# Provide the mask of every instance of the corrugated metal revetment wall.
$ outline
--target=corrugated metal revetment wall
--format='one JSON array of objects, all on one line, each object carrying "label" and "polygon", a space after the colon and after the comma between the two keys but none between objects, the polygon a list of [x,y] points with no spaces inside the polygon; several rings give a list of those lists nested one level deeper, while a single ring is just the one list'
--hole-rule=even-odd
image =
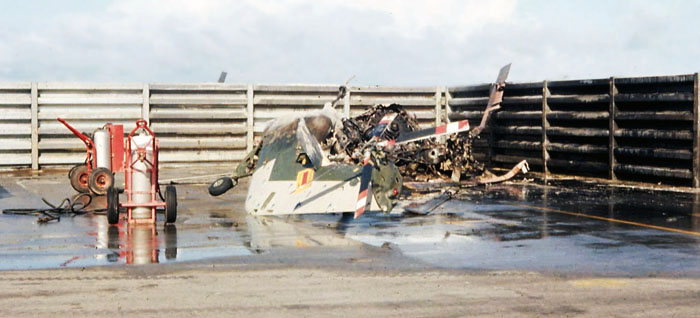
[{"label": "corrugated metal revetment wall", "polygon": [[[160,161],[165,162],[201,162],[234,161],[242,159],[246,154],[247,114],[247,85],[211,84],[150,84],[144,94],[148,98],[144,104],[151,123],[151,127],[157,135],[161,146]],[[125,130],[134,128],[133,122],[125,126]]]},{"label": "corrugated metal revetment wall", "polygon": [[20,166],[27,166],[31,164],[32,160],[31,156],[32,150],[32,99],[31,95],[32,87],[32,83],[7,83],[5,84],[0,84],[0,117],[2,120],[0,123],[0,160],[1,165]]},{"label": "corrugated metal revetment wall", "polygon": [[[509,167],[521,159],[527,159],[535,170],[546,174],[560,174],[698,187],[700,186],[700,162],[698,88],[698,73],[688,75],[560,81],[548,81],[533,83],[520,83],[507,85],[501,111],[497,114],[480,142],[476,144],[480,159],[495,167]],[[449,88],[447,114],[451,120],[466,118],[477,120],[481,115],[488,91],[488,85]]]},{"label": "corrugated metal revetment wall", "polygon": [[[698,75],[690,75],[512,83],[507,84],[502,107],[475,145],[476,157],[492,167],[507,168],[526,158],[535,170],[546,174],[563,174],[700,187],[700,158],[698,94]],[[55,119],[61,116],[81,131],[90,132],[108,122],[124,124],[128,133],[137,118],[149,120],[161,143],[161,161],[167,163],[232,162],[242,159],[271,120],[287,114],[317,109],[336,98],[338,85],[305,85],[167,84],[0,83],[0,167],[33,167],[75,164],[84,161],[84,145]],[[453,87],[408,87],[352,86],[348,95],[338,106],[338,111],[348,115],[356,115],[370,105],[397,103],[405,106],[418,117],[422,125],[427,126],[450,120],[469,119],[473,126],[477,126],[487,101],[490,84]]]},{"label": "corrugated metal revetment wall", "polygon": [[[77,164],[85,160],[84,144],[55,118],[61,117],[80,131],[90,133],[107,123],[124,124],[126,134],[134,127],[135,120],[142,118],[149,120],[152,128],[159,138],[161,149],[161,163],[234,162],[243,158],[271,120],[288,114],[323,108],[324,103],[334,100],[338,92],[338,85],[246,85],[211,83],[183,84],[140,84],[38,83],[9,83],[0,85],[0,167],[40,167]],[[365,87],[351,87],[351,93],[338,106],[338,112],[356,114],[362,112],[367,106],[379,103],[398,103],[404,105],[426,125],[433,124],[442,101],[442,88]]]},{"label": "corrugated metal revetment wall", "polygon": [[107,123],[122,124],[126,126],[133,126],[135,120],[141,117],[143,101],[142,91],[143,85],[135,84],[104,85],[69,83],[39,83],[37,92],[38,162],[39,166],[77,163],[85,160],[85,145],[62,124],[56,120],[57,116],[63,118],[79,131],[84,132],[91,132]]}]

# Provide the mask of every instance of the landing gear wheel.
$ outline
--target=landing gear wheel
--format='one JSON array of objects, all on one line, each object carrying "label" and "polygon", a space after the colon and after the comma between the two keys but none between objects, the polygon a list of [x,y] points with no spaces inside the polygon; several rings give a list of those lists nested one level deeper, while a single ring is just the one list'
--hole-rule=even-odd
[{"label": "landing gear wheel", "polygon": [[94,193],[98,195],[103,195],[107,193],[108,188],[112,187],[114,183],[114,176],[112,172],[108,169],[104,168],[97,168],[90,173],[88,180],[88,188]]},{"label": "landing gear wheel", "polygon": [[119,221],[119,192],[115,188],[110,186],[107,190],[107,218],[109,224],[117,224]]},{"label": "landing gear wheel", "polygon": [[72,168],[69,173],[70,184],[77,192],[82,193],[88,193],[89,191],[88,184],[89,178],[87,170],[88,170],[86,165],[82,164],[83,165],[77,165]]},{"label": "landing gear wheel", "polygon": [[175,223],[177,216],[177,199],[176,188],[171,185],[167,186],[166,187],[165,200],[166,204],[165,211],[166,223]]},{"label": "landing gear wheel", "polygon": [[211,196],[218,196],[224,193],[235,186],[238,182],[229,177],[221,177],[215,181],[209,186],[208,190]]}]

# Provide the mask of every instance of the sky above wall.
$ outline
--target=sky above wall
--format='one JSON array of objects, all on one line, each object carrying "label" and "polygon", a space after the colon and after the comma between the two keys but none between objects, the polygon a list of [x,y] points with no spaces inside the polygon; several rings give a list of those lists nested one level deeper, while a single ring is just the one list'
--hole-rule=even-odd
[{"label": "sky above wall", "polygon": [[502,65],[513,62],[509,79],[515,82],[695,73],[700,70],[700,1],[621,1],[492,0],[488,1],[454,0],[411,1],[407,0],[374,1],[370,0],[190,1],[131,0],[117,1],[96,0],[90,1],[66,0],[62,1],[0,1],[0,81],[175,82],[215,82],[221,71],[228,71],[227,83],[342,83],[352,75],[357,75],[351,84],[374,85],[459,85],[492,82]]}]

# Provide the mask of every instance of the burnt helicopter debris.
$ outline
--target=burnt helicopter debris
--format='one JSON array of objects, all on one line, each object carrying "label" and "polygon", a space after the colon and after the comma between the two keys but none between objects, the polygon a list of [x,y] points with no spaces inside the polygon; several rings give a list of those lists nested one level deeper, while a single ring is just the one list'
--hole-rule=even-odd
[{"label": "burnt helicopter debris", "polygon": [[[330,137],[325,140],[327,148],[331,151],[331,158],[353,164],[359,164],[363,158],[359,155],[363,146],[373,138],[375,130],[383,131],[379,138],[385,140],[398,140],[401,136],[411,140],[415,137],[426,137],[401,144],[395,144],[391,152],[387,152],[387,157],[398,167],[402,175],[410,180],[421,181],[426,181],[437,178],[446,178],[456,174],[460,180],[462,176],[480,175],[485,167],[472,156],[472,140],[478,135],[466,134],[452,134],[447,137],[444,143],[434,137],[442,132],[435,129],[421,130],[416,118],[408,113],[400,104],[375,105],[360,115],[352,118],[343,119],[341,127]],[[440,126],[436,129],[444,128],[444,133],[449,133],[448,129],[470,128],[467,121],[460,121],[451,126],[447,125]],[[384,117],[388,119],[383,122]]]},{"label": "burnt helicopter debris", "polygon": [[354,212],[356,219],[367,210],[390,212],[397,203],[404,187],[403,181],[451,180],[451,185],[464,186],[503,181],[528,170],[527,163],[523,161],[504,176],[490,175],[472,154],[472,142],[487,125],[490,114],[500,108],[510,64],[501,69],[497,81],[492,86],[488,103],[479,126],[472,129],[466,120],[446,124],[422,130],[415,116],[410,114],[399,104],[375,105],[356,117],[344,118],[335,109],[336,104],[346,95],[347,83],[340,87],[338,96],[333,102],[327,103],[322,110],[310,112],[297,117],[277,119],[266,128],[262,139],[238,166],[231,177],[222,177],[210,185],[210,195],[220,195],[236,185],[239,178],[251,176],[245,210],[254,215]]}]

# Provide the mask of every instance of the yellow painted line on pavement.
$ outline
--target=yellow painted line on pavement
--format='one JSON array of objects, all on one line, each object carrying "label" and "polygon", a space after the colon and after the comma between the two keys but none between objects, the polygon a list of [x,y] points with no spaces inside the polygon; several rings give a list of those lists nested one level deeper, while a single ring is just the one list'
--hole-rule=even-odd
[{"label": "yellow painted line on pavement", "polygon": [[612,218],[590,215],[582,213],[574,212],[551,208],[536,206],[521,204],[511,204],[511,205],[519,207],[562,214],[593,219],[623,224],[636,226],[653,229],[664,231],[684,234],[693,236],[700,237],[700,233],[691,231],[684,230],[661,226],[653,225],[630,221],[616,219]]}]

